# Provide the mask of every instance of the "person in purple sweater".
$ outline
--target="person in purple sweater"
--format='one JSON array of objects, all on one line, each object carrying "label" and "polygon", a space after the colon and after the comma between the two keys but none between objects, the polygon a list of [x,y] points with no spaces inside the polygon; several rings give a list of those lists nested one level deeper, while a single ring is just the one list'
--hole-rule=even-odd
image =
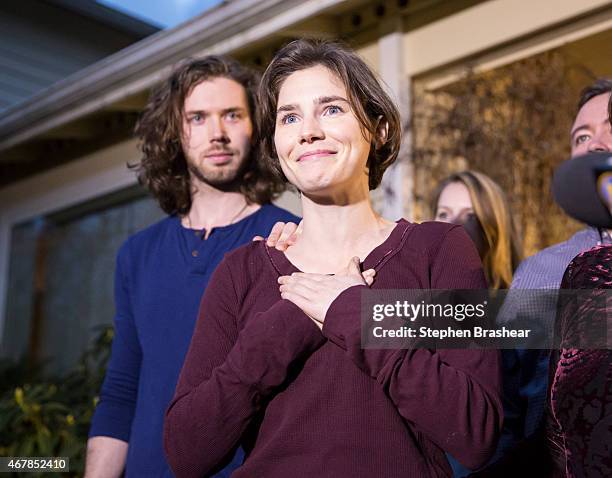
[{"label": "person in purple sweater", "polygon": [[303,232],[285,252],[267,247],[264,242],[254,242],[227,255],[215,272],[203,297],[194,335],[164,425],[164,445],[170,466],[178,477],[210,476],[226,464],[238,446],[245,448],[246,460],[231,476],[276,478],[297,477],[451,477],[446,452],[471,469],[483,465],[494,451],[502,420],[498,351],[491,350],[363,349],[361,345],[360,301],[362,290],[371,289],[454,289],[487,288],[478,253],[461,226],[432,222],[419,225],[400,220],[394,223],[379,216],[373,209],[368,192],[379,185],[385,169],[397,159],[401,134],[399,113],[368,67],[353,51],[329,41],[296,40],[279,51],[264,74],[259,92],[262,153],[280,175],[300,190],[304,217]]},{"label": "person in purple sweater", "polygon": [[[135,131],[141,140],[142,158],[139,170],[141,180],[153,194],[168,217],[129,238],[118,252],[115,279],[115,332],[111,355],[90,430],[87,452],[86,478],[127,476],[144,477],[171,477],[172,473],[165,459],[162,446],[163,414],[171,398],[193,331],[202,294],[209,279],[225,253],[250,241],[254,235],[266,235],[276,221],[299,221],[295,216],[268,203],[284,185],[267,174],[252,144],[257,142],[252,120],[258,76],[235,61],[222,57],[213,56],[189,61],[180,64],[152,95]],[[242,460],[239,452],[235,461],[218,476],[227,476]]]}]

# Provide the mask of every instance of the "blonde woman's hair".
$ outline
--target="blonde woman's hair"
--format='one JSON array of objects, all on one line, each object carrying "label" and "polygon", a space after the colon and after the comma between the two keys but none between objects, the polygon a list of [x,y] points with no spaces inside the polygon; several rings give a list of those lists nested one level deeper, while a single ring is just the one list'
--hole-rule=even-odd
[{"label": "blonde woman's hair", "polygon": [[490,287],[496,289],[508,288],[512,281],[512,277],[515,270],[522,258],[522,246],[517,226],[512,214],[507,196],[498,184],[486,175],[475,171],[465,171],[453,174],[444,180],[437,188],[432,201],[433,212],[435,216],[440,195],[445,187],[452,183],[459,182],[465,185],[469,193],[474,212],[480,223],[484,232],[488,250],[482,259],[485,272]]}]

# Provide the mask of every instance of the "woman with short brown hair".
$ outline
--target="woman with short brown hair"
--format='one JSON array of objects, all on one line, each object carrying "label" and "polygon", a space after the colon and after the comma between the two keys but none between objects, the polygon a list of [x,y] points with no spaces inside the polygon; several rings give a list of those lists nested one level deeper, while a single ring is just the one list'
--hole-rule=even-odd
[{"label": "woman with short brown hair", "polygon": [[497,351],[407,349],[363,349],[361,343],[361,294],[368,289],[456,289],[487,288],[477,252],[462,228],[441,223],[413,224],[403,220],[392,222],[375,213],[368,192],[379,184],[385,168],[396,159],[399,147],[399,114],[371,71],[352,50],[335,43],[299,39],[280,50],[264,74],[260,91],[262,113],[260,120],[266,157],[301,194],[304,222],[302,235],[283,253],[258,241],[229,255],[217,269],[202,300],[199,319],[175,395],[165,418],[165,448],[176,476],[207,476],[220,469],[239,443],[248,455],[233,477],[396,477],[451,476],[445,451],[472,469],[484,464],[493,451],[502,420]]}]

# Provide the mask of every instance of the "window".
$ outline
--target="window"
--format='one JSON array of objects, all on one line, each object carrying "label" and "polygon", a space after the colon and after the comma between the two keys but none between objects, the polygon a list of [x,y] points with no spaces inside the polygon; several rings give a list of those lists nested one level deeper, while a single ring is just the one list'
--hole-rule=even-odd
[{"label": "window", "polygon": [[44,364],[46,372],[61,373],[70,370],[78,361],[82,353],[101,327],[112,323],[114,311],[113,296],[113,283],[116,252],[128,236],[160,219],[164,215],[154,200],[146,196],[141,188],[132,188],[45,217],[41,217],[15,226],[12,231],[5,327],[3,335],[2,355],[15,360],[23,357]]}]

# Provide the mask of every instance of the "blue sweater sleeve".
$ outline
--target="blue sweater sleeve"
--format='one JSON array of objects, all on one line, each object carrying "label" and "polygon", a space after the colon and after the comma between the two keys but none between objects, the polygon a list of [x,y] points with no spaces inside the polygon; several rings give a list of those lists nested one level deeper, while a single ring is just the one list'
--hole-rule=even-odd
[{"label": "blue sweater sleeve", "polygon": [[114,289],[116,314],[114,320],[114,336],[110,359],[107,367],[106,374],[100,393],[99,401],[92,420],[89,436],[106,436],[116,438],[128,442],[137,398],[138,386],[142,356],[142,352],[138,338],[130,301],[129,256],[129,240],[120,250],[117,257],[115,273],[115,285]]}]

